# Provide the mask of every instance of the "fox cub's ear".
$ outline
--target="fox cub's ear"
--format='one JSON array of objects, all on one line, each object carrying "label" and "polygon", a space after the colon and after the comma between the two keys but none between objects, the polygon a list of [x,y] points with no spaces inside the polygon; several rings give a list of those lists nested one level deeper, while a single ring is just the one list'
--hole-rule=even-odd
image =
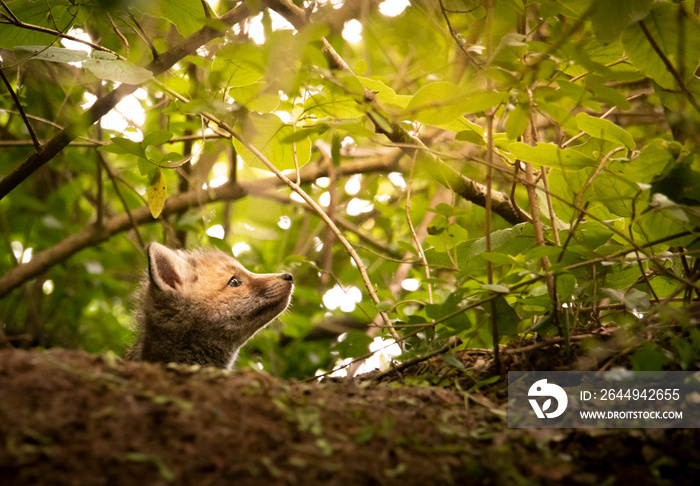
[{"label": "fox cub's ear", "polygon": [[149,263],[149,276],[152,283],[162,290],[178,290],[182,288],[184,283],[188,281],[192,269],[190,264],[175,252],[168,248],[156,242],[149,244],[147,251]]}]

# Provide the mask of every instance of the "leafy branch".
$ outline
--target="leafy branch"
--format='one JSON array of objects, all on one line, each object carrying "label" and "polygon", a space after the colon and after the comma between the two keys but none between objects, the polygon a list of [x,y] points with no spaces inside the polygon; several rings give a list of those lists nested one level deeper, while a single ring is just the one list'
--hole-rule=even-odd
[{"label": "leafy branch", "polygon": [[[137,90],[137,85],[123,84],[99,99],[77,120],[69,124],[55,136],[21,163],[0,181],[0,201],[28,177],[62,151],[67,145],[113,109],[123,99]],[[199,30],[183,41],[155,59],[146,67],[155,77],[164,72],[186,56],[194,53],[197,49],[213,39],[222,35],[222,31],[218,28],[207,25]],[[220,17],[216,25],[232,26],[247,18],[251,13],[246,5],[241,4]]]},{"label": "leafy branch", "polygon": [[[417,136],[409,134],[402,126],[385,113],[376,101],[376,96],[366,87],[363,101],[367,102],[366,106],[359,106],[364,110],[366,115],[374,125],[376,133],[383,134],[406,154],[409,158],[413,158],[419,152],[428,159],[430,163],[434,163],[437,174],[435,180],[446,186],[465,199],[483,207],[486,203],[487,187],[464,176],[432,152]],[[521,213],[506,194],[493,190],[491,194],[493,211],[512,224],[516,224],[528,221],[527,217]],[[308,22],[308,16],[306,11],[296,6],[290,0],[268,0],[267,5],[278,13],[298,29],[304,27]],[[325,37],[322,40],[324,50],[332,67],[355,76],[354,72],[334,49]]]},{"label": "leafy branch", "polygon": [[87,40],[76,37],[57,30],[31,24],[22,21],[16,17],[16,16],[8,6],[4,0],[0,0],[0,4],[7,13],[7,15],[1,13],[0,15],[4,20],[0,20],[0,24],[12,25],[19,28],[43,33],[51,35],[57,38],[61,38],[80,43],[88,46],[96,50],[107,52],[117,57],[122,58],[118,54],[105,47]]}]

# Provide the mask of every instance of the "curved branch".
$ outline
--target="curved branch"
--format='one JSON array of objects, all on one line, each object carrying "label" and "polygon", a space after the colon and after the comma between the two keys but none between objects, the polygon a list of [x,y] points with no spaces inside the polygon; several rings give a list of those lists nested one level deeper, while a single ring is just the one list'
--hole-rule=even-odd
[{"label": "curved branch", "polygon": [[[67,237],[52,247],[34,254],[30,261],[12,268],[0,278],[0,299],[16,288],[47,270],[51,267],[64,261],[81,250],[105,241],[115,235],[133,228],[134,226],[156,222],[146,205],[131,211],[131,217],[126,212],[111,218],[103,223],[101,229],[94,225],[87,226],[81,231]],[[181,194],[167,199],[161,217],[205,204],[240,199],[249,193],[257,193],[283,184],[276,176],[267,178],[233,184],[229,184],[207,190],[196,190]],[[339,174],[346,175],[357,173],[382,172],[389,172],[397,170],[396,159],[386,158],[363,162],[348,162],[338,168]],[[327,175],[327,167],[305,166],[301,171],[301,183],[308,183]]]}]

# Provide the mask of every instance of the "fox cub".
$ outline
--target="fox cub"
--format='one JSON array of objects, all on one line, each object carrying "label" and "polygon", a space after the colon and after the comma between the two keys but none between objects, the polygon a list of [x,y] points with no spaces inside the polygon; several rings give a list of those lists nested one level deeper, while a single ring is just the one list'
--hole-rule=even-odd
[{"label": "fox cub", "polygon": [[126,352],[127,359],[155,362],[176,362],[231,369],[238,355],[239,349],[258,331],[283,312],[289,305],[293,288],[293,277],[290,273],[270,274],[255,274],[248,271],[232,257],[221,251],[192,251],[172,250],[158,243],[151,243],[148,248],[148,274],[144,278],[140,294],[140,308],[136,315],[138,334],[137,342]]}]

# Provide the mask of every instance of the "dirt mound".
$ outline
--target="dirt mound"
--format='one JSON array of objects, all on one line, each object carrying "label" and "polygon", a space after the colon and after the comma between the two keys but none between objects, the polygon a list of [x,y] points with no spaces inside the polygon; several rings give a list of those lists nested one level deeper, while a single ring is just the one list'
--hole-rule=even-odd
[{"label": "dirt mound", "polygon": [[605,431],[530,431],[506,429],[504,407],[487,396],[464,394],[441,388],[355,382],[300,383],[279,380],[250,370],[227,373],[219,370],[125,362],[113,356],[98,356],[76,351],[54,350],[44,352],[0,351],[0,477],[5,485],[232,484],[346,485],[361,484],[558,484],[561,480],[573,484],[628,483],[653,484],[665,477],[674,484],[691,484],[691,470],[700,467],[699,437],[695,430]]}]

